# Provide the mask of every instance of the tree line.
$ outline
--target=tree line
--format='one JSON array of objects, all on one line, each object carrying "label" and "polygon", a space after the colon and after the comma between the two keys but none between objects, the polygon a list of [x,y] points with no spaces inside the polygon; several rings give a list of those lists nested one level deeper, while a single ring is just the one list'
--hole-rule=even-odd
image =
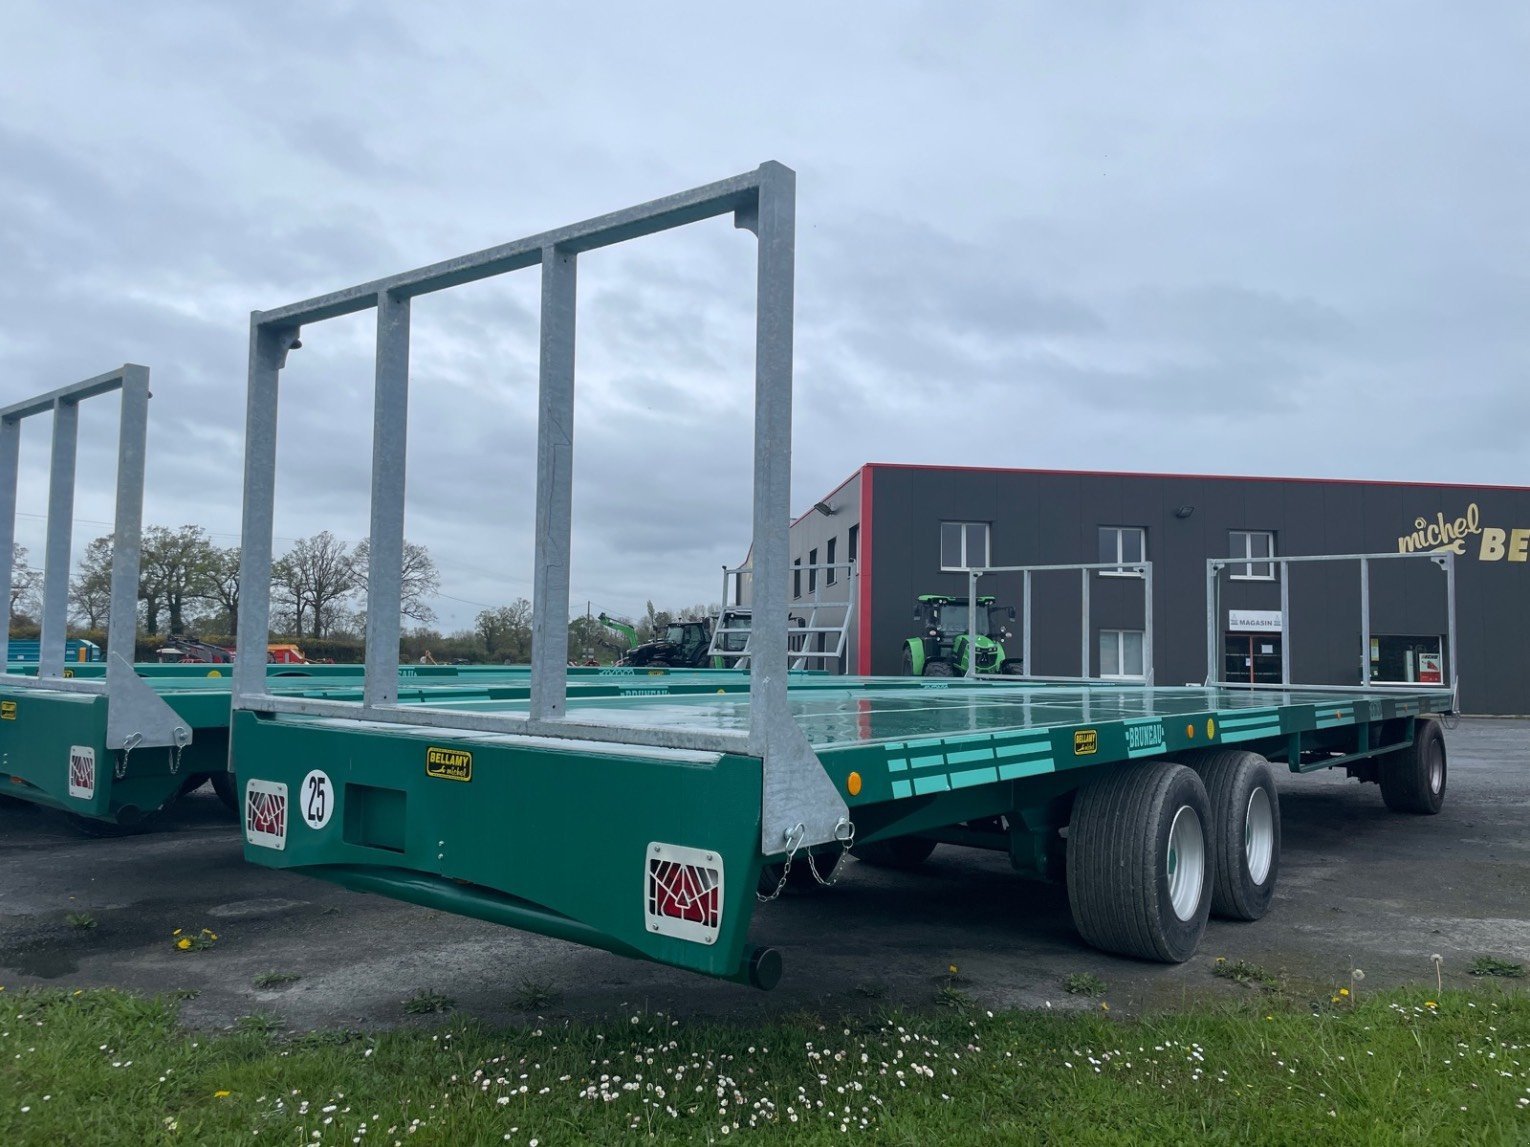
[{"label": "tree line", "polygon": [[[197,636],[236,640],[240,594],[240,547],[219,547],[200,526],[149,526],[142,532],[137,611],[139,631],[151,641],[160,636]],[[370,555],[369,538],[352,545],[326,531],[298,540],[272,563],[271,635],[325,644],[325,655],[341,660],[361,660],[366,611],[365,594]],[[401,584],[402,616],[418,624],[403,635],[401,646],[405,658],[525,663],[530,660],[533,642],[532,605],[526,598],[478,612],[472,629],[444,634],[430,626],[437,618],[428,601],[440,590],[439,571],[426,546],[405,542]],[[107,535],[91,540],[80,559],[69,584],[69,620],[77,631],[101,635],[109,615],[113,538]],[[14,547],[10,609],[12,633],[20,637],[37,627],[43,574],[31,566],[26,546]],[[587,615],[577,615],[569,623],[568,660],[611,662],[627,650],[628,638]],[[642,617],[620,619],[634,627],[640,642],[652,639],[674,620],[691,620],[716,614],[718,607],[700,603],[675,610],[660,610],[649,600]]]},{"label": "tree line", "polygon": [[[189,524],[175,529],[153,525],[142,531],[137,610],[140,630],[148,636],[208,633],[237,638],[240,591],[240,548],[216,546],[203,528]],[[368,538],[352,545],[326,531],[298,540],[272,564],[272,631],[299,639],[359,636],[365,629],[365,596],[370,550]],[[105,629],[110,606],[113,537],[107,534],[88,543],[69,582],[69,619],[79,629],[94,632]],[[436,618],[427,600],[439,590],[439,571],[425,546],[405,542],[402,587],[402,616],[426,625]],[[26,547],[14,547],[10,618],[13,628],[36,624],[43,575],[29,565]]]}]

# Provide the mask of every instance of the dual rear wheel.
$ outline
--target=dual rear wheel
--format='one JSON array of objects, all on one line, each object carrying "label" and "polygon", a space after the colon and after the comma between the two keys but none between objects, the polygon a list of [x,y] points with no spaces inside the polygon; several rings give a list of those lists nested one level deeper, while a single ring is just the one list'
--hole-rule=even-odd
[{"label": "dual rear wheel", "polygon": [[1081,936],[1093,946],[1114,953],[1170,963],[1183,962],[1195,954],[1211,914],[1249,921],[1263,916],[1270,906],[1279,866],[1279,807],[1271,767],[1259,754],[1217,749],[1188,757],[1183,762],[1157,761],[1115,770],[1081,789],[1074,803],[1067,839],[1067,883],[1072,917]]}]

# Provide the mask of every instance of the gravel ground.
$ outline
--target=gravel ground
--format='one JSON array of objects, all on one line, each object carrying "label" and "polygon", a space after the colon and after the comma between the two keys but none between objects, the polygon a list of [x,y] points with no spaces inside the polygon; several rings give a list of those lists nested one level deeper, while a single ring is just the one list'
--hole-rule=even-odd
[{"label": "gravel ground", "polygon": [[[516,1021],[528,999],[559,1015],[592,1016],[640,1006],[691,1016],[742,1016],[899,1003],[929,1006],[957,964],[957,986],[987,1007],[1094,1007],[1061,991],[1064,976],[1086,971],[1106,981],[1111,1010],[1131,1012],[1249,991],[1210,974],[1215,956],[1257,965],[1294,990],[1323,994],[1359,966],[1369,987],[1434,980],[1433,952],[1443,955],[1446,982],[1467,983],[1471,959],[1483,955],[1530,962],[1530,721],[1474,719],[1447,733],[1451,772],[1445,808],[1434,818],[1389,814],[1377,789],[1331,773],[1282,777],[1283,853],[1275,907],[1255,924],[1213,921],[1196,959],[1175,967],[1107,957],[1084,946],[1073,931],[1063,891],[1019,879],[999,855],[943,846],[920,872],[895,874],[852,862],[837,888],[820,895],[785,898],[756,912],[754,938],[781,949],[786,973],[778,989],[765,993],[371,896],[243,862],[239,834],[208,789],[183,800],[162,832],[121,839],[85,840],[58,815],[28,806],[0,808],[0,984],[187,991],[186,1023],[216,1029],[249,1012],[279,1013],[291,1026],[375,1028],[410,1022],[403,1001],[426,989],[453,997],[459,1011],[494,1023]],[[176,952],[170,934],[176,929],[217,931],[220,940],[206,951]],[[269,970],[301,977],[278,990],[256,989],[252,979]],[[72,926],[69,913],[89,913],[96,927]]]}]

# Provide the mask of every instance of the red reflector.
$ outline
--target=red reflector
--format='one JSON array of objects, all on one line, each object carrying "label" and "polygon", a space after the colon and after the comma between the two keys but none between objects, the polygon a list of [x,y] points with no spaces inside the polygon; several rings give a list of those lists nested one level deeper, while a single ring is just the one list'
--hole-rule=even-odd
[{"label": "red reflector", "polygon": [[720,874],[718,869],[672,861],[652,859],[649,865],[649,912],[655,916],[696,923],[708,928],[717,928],[720,920]]}]

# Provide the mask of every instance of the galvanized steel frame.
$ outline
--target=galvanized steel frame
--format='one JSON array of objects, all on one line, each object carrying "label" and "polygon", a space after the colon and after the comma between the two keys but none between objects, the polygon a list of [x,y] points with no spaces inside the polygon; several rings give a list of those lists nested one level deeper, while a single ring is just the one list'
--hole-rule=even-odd
[{"label": "galvanized steel frame", "polygon": [[[848,631],[855,618],[855,606],[858,599],[858,568],[856,562],[836,562],[805,566],[792,565],[792,575],[809,574],[813,588],[806,598],[794,597],[788,609],[808,613],[807,624],[798,628],[788,625],[789,668],[806,669],[810,661],[825,666],[842,658],[848,646]],[[749,636],[754,628],[752,606],[723,604],[708,650],[708,656],[722,658],[731,667],[746,668],[753,653]],[[741,598],[744,578],[752,579],[753,566],[723,568],[722,602]],[[751,624],[748,630],[722,627],[722,622],[732,608],[751,609]],[[832,583],[827,579],[830,571],[842,571],[845,598],[824,597],[824,587]],[[833,649],[789,648],[792,641],[799,641],[805,646],[814,636],[834,635]],[[746,640],[744,650],[732,651],[718,647],[722,637],[745,632]],[[821,610],[843,610],[841,621],[834,625],[816,624]]]},{"label": "galvanized steel frame", "polygon": [[[108,695],[107,748],[181,746],[191,743],[191,729],[133,672],[131,652],[135,649],[150,371],[141,365],[125,364],[119,368],[0,409],[0,600],[10,601],[21,426],[27,417],[52,414],[48,503],[45,524],[44,577],[38,677],[6,676],[5,685],[15,688]],[[80,402],[121,391],[108,638],[108,662],[106,679],[78,680],[64,676]],[[0,667],[8,663],[8,627],[0,627]]]},{"label": "galvanized steel frame", "polygon": [[[787,630],[771,627],[756,634],[751,655],[750,727],[746,735],[691,729],[617,727],[571,720],[566,711],[566,643],[569,597],[577,255],[724,214],[757,238],[756,359],[754,437],[753,562],[759,581],[755,607],[762,616],[786,616],[791,428],[796,174],[780,163],[768,162],[751,172],[587,221],[251,316],[238,649],[233,678],[233,708],[473,730],[748,754],[763,758],[762,850],[778,853],[789,838],[808,844],[831,841],[847,822],[846,806],[787,709]],[[397,695],[409,376],[409,307],[416,296],[539,265],[542,275],[532,672],[529,715],[467,714],[421,706],[399,707]],[[276,697],[266,692],[264,647],[269,627],[279,374],[303,326],[369,309],[378,311],[365,682],[361,704]]]},{"label": "galvanized steel frame", "polygon": [[[1077,563],[971,567],[966,570],[968,577],[969,642],[973,641],[977,630],[977,581],[982,575],[996,573],[1022,573],[1022,672],[1017,675],[977,674],[974,659],[970,657],[966,677],[1015,676],[1021,679],[1055,682],[1087,682],[1105,679],[1089,673],[1092,656],[1091,574],[1140,575],[1142,580],[1144,609],[1143,652],[1144,674],[1107,679],[1139,680],[1148,685],[1154,684],[1153,576],[1152,561],[1138,562]],[[1038,675],[1031,672],[1031,656],[1032,576],[1035,572],[1080,572],[1081,610],[1081,676]]]},{"label": "galvanized steel frame", "polygon": [[1269,689],[1299,687],[1291,682],[1289,565],[1328,562],[1358,562],[1360,579],[1361,647],[1361,686],[1310,685],[1315,688],[1345,691],[1414,690],[1420,683],[1372,682],[1370,666],[1370,562],[1424,558],[1443,570],[1446,579],[1447,631],[1446,650],[1453,710],[1459,702],[1455,557],[1453,550],[1432,551],[1325,555],[1273,556],[1256,560],[1261,563],[1274,563],[1282,567],[1279,573],[1281,626],[1282,678],[1281,686],[1222,681],[1219,649],[1221,634],[1220,575],[1224,570],[1252,563],[1247,559],[1215,558],[1206,559],[1206,685],[1233,688]]}]

